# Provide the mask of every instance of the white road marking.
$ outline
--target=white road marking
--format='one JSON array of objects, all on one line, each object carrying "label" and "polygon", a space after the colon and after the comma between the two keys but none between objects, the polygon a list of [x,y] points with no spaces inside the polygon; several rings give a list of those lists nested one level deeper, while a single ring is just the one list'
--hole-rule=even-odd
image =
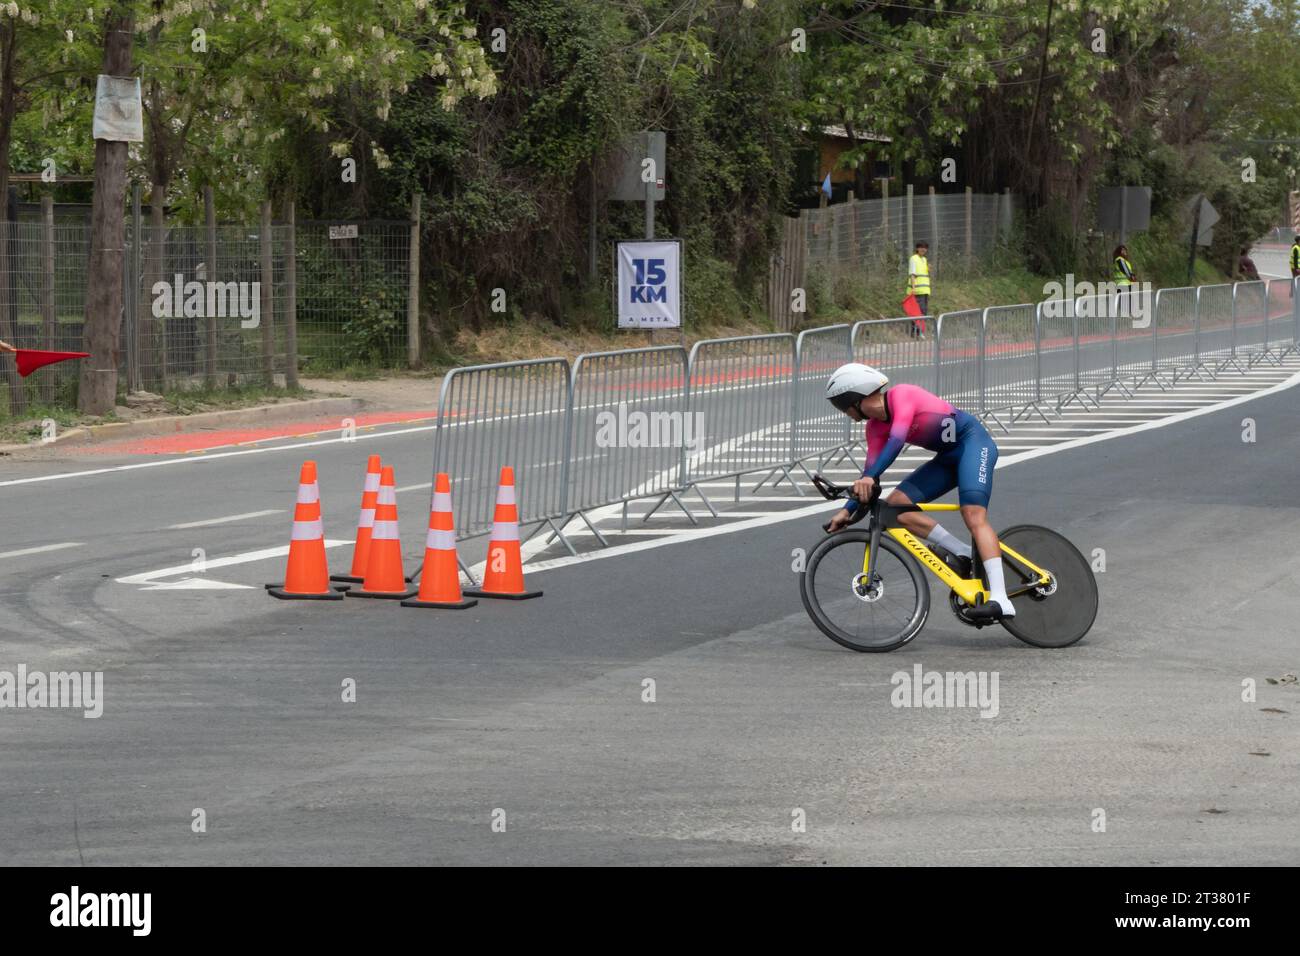
[{"label": "white road marking", "polygon": [[[221,558],[207,559],[203,564],[203,572],[198,572],[194,561],[179,565],[154,571],[146,572],[115,579],[117,583],[141,585],[157,584],[157,579],[183,574],[205,573],[207,570],[287,556],[290,546],[284,546],[243,553]],[[331,548],[351,544],[351,541],[326,539],[325,548]],[[141,588],[147,590],[151,588]]]},{"label": "white road marking", "polygon": [[178,530],[208,526],[283,513],[284,509],[272,509],[198,521],[167,526],[167,530]]},{"label": "white road marking", "polygon": [[54,551],[77,547],[84,546],[84,543],[76,542],[63,543],[39,546],[6,552],[0,552],[0,559],[9,558]]},{"label": "white road marking", "polygon": [[211,579],[190,577],[174,582],[160,582],[139,589],[143,591],[166,590],[207,590],[230,589],[253,589],[253,586],[218,581]]}]

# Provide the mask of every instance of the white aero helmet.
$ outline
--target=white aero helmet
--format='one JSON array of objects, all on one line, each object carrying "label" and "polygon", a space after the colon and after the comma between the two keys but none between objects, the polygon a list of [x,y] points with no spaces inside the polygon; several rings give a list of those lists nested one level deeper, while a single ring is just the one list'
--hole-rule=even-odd
[{"label": "white aero helmet", "polygon": [[845,411],[865,397],[879,390],[889,383],[888,377],[874,367],[859,363],[848,363],[835,370],[827,384],[826,397],[838,410]]}]

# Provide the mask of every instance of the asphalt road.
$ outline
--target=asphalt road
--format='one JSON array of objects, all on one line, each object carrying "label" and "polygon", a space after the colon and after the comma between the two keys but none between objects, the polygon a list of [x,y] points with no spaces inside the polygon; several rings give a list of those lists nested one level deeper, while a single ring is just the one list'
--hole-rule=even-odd
[{"label": "asphalt road", "polygon": [[[427,482],[430,432],[377,435],[359,441],[0,486],[0,669],[104,671],[103,717],[56,709],[0,710],[0,864],[717,863],[1295,864],[1300,861],[1299,684],[1266,682],[1300,670],[1295,636],[1300,388],[1295,387],[1179,423],[1015,463],[996,472],[995,524],[1048,523],[1105,560],[1098,622],[1083,643],[1059,652],[1029,648],[999,629],[974,632],[948,616],[937,590],[929,625],[911,645],[890,655],[855,655],[834,645],[811,626],[800,605],[791,552],[817,540],[819,517],[806,515],[535,573],[540,601],[483,603],[468,612],[419,612],[386,602],[276,603],[255,586],[280,574],[278,559],[213,568],[206,576],[250,589],[148,590],[115,579],[190,562],[193,548],[217,557],[283,544],[298,461],[309,453],[319,462],[330,537],[350,537],[359,462],[371,450],[396,464],[399,484]],[[998,716],[984,719],[976,709],[891,707],[891,676],[914,668],[999,675]],[[425,519],[427,487],[398,495],[408,543]],[[70,470],[66,461],[0,464],[0,483]],[[186,529],[169,526],[272,509],[286,513]],[[58,543],[78,546],[8,558],[5,553]],[[191,830],[195,809],[206,813],[206,833]],[[1243,442],[1243,419],[1253,419],[1257,441]],[[356,702],[341,700],[346,680],[356,681]],[[806,832],[791,830],[796,809],[806,814]],[[1243,681],[1254,681],[1257,698],[1243,702]]]}]

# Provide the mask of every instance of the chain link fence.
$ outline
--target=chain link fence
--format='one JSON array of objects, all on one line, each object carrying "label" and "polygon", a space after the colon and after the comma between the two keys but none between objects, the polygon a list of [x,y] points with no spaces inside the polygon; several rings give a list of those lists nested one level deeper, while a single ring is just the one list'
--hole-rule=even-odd
[{"label": "chain link fence", "polygon": [[[295,384],[299,370],[306,375],[357,366],[400,366],[407,359],[411,223],[401,221],[311,222],[258,224],[154,225],[143,215],[126,219],[124,234],[124,282],[118,366],[123,390],[154,392]],[[37,221],[0,222],[0,243],[9,268],[0,270],[0,338],[20,348],[82,351],[91,225],[81,217],[55,216]],[[35,381],[20,381],[5,358],[10,409],[20,411],[33,402],[74,404],[77,363],[49,365]]]}]

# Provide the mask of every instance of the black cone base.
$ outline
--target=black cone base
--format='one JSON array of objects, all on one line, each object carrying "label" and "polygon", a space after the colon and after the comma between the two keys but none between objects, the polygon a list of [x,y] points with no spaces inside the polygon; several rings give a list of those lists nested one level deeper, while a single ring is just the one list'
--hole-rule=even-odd
[{"label": "black cone base", "polygon": [[511,600],[523,600],[540,597],[544,593],[540,590],[515,593],[492,592],[478,588],[473,589],[465,589],[462,593],[466,596]]},{"label": "black cone base", "polygon": [[[268,583],[264,584],[264,588],[268,591],[284,589],[284,585],[281,581],[280,583]],[[350,585],[334,585],[332,589],[338,592],[345,592],[350,589]],[[337,580],[331,576],[330,581]]]},{"label": "black cone base", "polygon": [[274,586],[268,585],[266,589],[267,593],[276,598],[284,600],[342,600],[345,594],[333,590],[323,593],[294,593],[285,591],[281,585]]},{"label": "black cone base", "polygon": [[353,584],[360,584],[364,582],[364,578],[362,577],[349,575],[331,575],[330,580],[334,582]]},{"label": "black cone base", "polygon": [[462,600],[458,602],[436,602],[422,601],[416,598],[401,601],[401,606],[406,607],[443,609],[465,609],[476,606],[478,602],[477,600],[469,599]]},{"label": "black cone base", "polygon": [[346,596],[355,597],[381,599],[405,599],[410,598],[417,594],[417,590],[411,590],[392,592],[370,592],[363,589],[355,589],[346,591]]}]

